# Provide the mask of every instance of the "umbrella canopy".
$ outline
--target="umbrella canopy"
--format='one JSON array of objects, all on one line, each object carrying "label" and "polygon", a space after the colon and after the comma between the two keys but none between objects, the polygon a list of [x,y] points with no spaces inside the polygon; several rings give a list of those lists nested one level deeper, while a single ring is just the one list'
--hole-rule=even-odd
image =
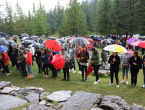
[{"label": "umbrella canopy", "polygon": [[11,46],[16,45],[17,45],[17,43],[13,41],[9,40],[6,41],[10,44],[8,45],[13,45]]},{"label": "umbrella canopy", "polygon": [[26,40],[22,42],[23,46],[25,44],[30,44],[37,43],[33,40]]},{"label": "umbrella canopy", "polygon": [[0,44],[7,45],[9,44],[7,40],[4,39],[6,38],[0,38]]},{"label": "umbrella canopy", "polygon": [[44,48],[44,45],[39,43],[34,43],[33,45],[32,43],[32,47],[37,48]]},{"label": "umbrella canopy", "polygon": [[30,40],[30,38],[28,37],[24,37],[20,40],[22,41],[26,40]]},{"label": "umbrella canopy", "polygon": [[145,41],[137,41],[131,44],[131,45],[140,47],[145,48]]},{"label": "umbrella canopy", "polygon": [[53,63],[54,68],[57,68],[58,70],[62,69],[65,65],[65,60],[63,56],[59,54],[57,54],[53,56],[52,65]]},{"label": "umbrella canopy", "polygon": [[6,46],[0,45],[0,52],[4,52],[5,51],[9,49],[6,47]]},{"label": "umbrella canopy", "polygon": [[14,38],[14,36],[17,38],[18,38],[18,35],[13,35],[12,37]]},{"label": "umbrella canopy", "polygon": [[7,33],[5,37],[8,36],[8,38],[12,37],[8,34]]},{"label": "umbrella canopy", "polygon": [[75,44],[73,43],[80,44],[86,45],[91,43],[86,39],[81,37],[76,37],[78,38],[75,38],[69,41],[69,42]]},{"label": "umbrella canopy", "polygon": [[30,39],[37,39],[39,37],[37,36],[31,36]]},{"label": "umbrella canopy", "polygon": [[54,40],[58,39],[54,37],[49,37],[47,39]]},{"label": "umbrella canopy", "polygon": [[86,74],[86,79],[90,73],[94,70],[92,66],[89,66]]},{"label": "umbrella canopy", "polygon": [[55,52],[56,51],[61,51],[61,47],[59,43],[60,42],[58,42],[55,40],[47,40],[45,43],[46,47],[49,48],[53,48]]},{"label": "umbrella canopy", "polygon": [[86,39],[90,42],[95,42],[91,39]]},{"label": "umbrella canopy", "polygon": [[104,48],[105,51],[117,52],[122,53],[126,53],[127,51],[124,47],[116,44],[112,45],[109,45]]},{"label": "umbrella canopy", "polygon": [[135,42],[136,41],[142,41],[140,39],[136,38],[131,38],[128,40],[128,44],[131,44]]},{"label": "umbrella canopy", "polygon": [[67,39],[71,40],[74,38],[70,37]]},{"label": "umbrella canopy", "polygon": [[29,35],[25,33],[23,33],[22,32],[21,37],[29,37]]},{"label": "umbrella canopy", "polygon": [[0,31],[0,35],[3,37],[7,36],[6,35],[5,33],[1,32]]},{"label": "umbrella canopy", "polygon": [[58,41],[60,41],[62,43],[66,43],[66,41],[62,39],[58,39]]},{"label": "umbrella canopy", "polygon": [[99,38],[98,41],[100,40],[101,41],[103,39]]}]

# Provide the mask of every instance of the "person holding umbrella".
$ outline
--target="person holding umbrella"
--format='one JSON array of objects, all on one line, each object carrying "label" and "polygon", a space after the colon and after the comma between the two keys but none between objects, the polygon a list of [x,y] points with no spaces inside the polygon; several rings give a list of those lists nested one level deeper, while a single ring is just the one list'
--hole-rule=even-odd
[{"label": "person holding umbrella", "polygon": [[[46,49],[43,49],[43,54],[41,56],[41,63],[43,66],[43,70],[45,74],[44,77],[47,78],[48,76],[48,54],[46,53],[48,53]],[[45,72],[45,70],[46,70],[46,71]]]},{"label": "person holding umbrella", "polygon": [[143,61],[143,74],[144,78],[142,79],[144,79],[144,83],[142,87],[143,88],[145,88],[145,56],[144,54]]},{"label": "person holding umbrella", "polygon": [[138,52],[136,51],[134,51],[133,56],[130,58],[129,63],[131,66],[130,65],[131,77],[131,86],[135,85],[134,86],[136,87],[137,81],[137,76],[140,68],[141,70],[142,66],[142,61],[140,57],[138,56]]},{"label": "person holding umbrella", "polygon": [[34,57],[36,57],[36,62],[38,66],[39,70],[38,74],[39,73],[42,73],[43,71],[41,63],[41,52],[38,47],[37,49],[36,47],[36,53],[35,51]]},{"label": "person holding umbrella", "polygon": [[92,49],[92,53],[91,64],[92,68],[93,67],[95,75],[96,75],[96,82],[95,80],[94,84],[98,84],[98,82],[100,82],[98,73],[100,65],[100,55],[97,49],[93,47]]},{"label": "person holding umbrella", "polygon": [[[63,68],[64,78],[62,81],[66,80],[67,81],[69,81],[70,80],[69,73],[69,68],[67,68],[67,65],[66,65],[69,60],[70,62],[70,57],[68,53],[66,51],[65,53],[65,48],[63,48],[62,47],[61,52],[60,54],[64,57],[65,61],[65,67]],[[67,80],[66,79],[66,73],[67,75]]]},{"label": "person holding umbrella", "polygon": [[[84,70],[86,74],[87,70],[88,64],[89,55],[89,51],[88,53],[87,48],[84,44],[83,49],[80,53],[80,62],[82,74],[82,80],[81,80],[83,83],[84,79]],[[87,81],[87,80],[88,79],[84,80]]]},{"label": "person holding umbrella", "polygon": [[73,73],[77,72],[74,70],[76,69],[75,66],[75,59],[76,49],[72,46],[74,45],[70,43],[69,46],[68,53],[70,56],[70,63],[71,61],[74,66],[74,68],[69,71],[72,71]]},{"label": "person holding umbrella", "polygon": [[50,48],[50,51],[48,59],[50,67],[52,71],[52,77],[51,78],[57,79],[57,71],[55,67],[54,69],[54,66],[52,64],[53,56],[57,53],[54,52],[53,48]]},{"label": "person holding umbrella", "polygon": [[117,52],[112,52],[112,54],[109,58],[109,61],[108,62],[110,63],[110,67],[111,79],[111,83],[108,85],[112,86],[113,84],[113,80],[114,74],[115,72],[115,77],[117,85],[116,84],[116,88],[119,88],[119,83],[118,74],[119,70],[120,58],[117,54]]}]

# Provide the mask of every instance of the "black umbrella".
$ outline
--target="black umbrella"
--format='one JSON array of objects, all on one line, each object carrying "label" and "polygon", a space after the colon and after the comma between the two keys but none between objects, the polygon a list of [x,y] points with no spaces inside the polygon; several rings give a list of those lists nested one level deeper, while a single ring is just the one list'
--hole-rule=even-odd
[{"label": "black umbrella", "polygon": [[25,44],[32,44],[37,43],[33,40],[26,40],[22,42],[23,46]]},{"label": "black umbrella", "polygon": [[5,33],[1,32],[0,31],[0,35],[3,37],[7,36],[6,35]]},{"label": "black umbrella", "polygon": [[60,41],[62,43],[66,43],[66,41],[62,39],[58,39],[58,41]]},{"label": "black umbrella", "polygon": [[69,41],[70,43],[75,44],[79,44],[86,45],[91,43],[86,39],[81,37],[76,37],[78,38],[75,38]]},{"label": "black umbrella", "polygon": [[36,43],[32,44],[32,47],[37,48],[41,48],[39,49],[44,48],[44,45],[39,43]]},{"label": "black umbrella", "polygon": [[53,37],[48,37],[47,39],[53,40],[57,40],[57,38]]},{"label": "black umbrella", "polygon": [[0,38],[0,44],[6,45],[10,45],[9,44],[7,40],[4,39],[6,38]]}]

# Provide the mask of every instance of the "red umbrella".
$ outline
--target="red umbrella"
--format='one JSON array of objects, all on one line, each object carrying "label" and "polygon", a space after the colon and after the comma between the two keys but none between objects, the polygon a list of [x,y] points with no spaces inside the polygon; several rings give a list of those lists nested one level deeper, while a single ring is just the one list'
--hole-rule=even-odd
[{"label": "red umbrella", "polygon": [[145,48],[145,41],[137,41],[131,44],[131,45],[140,47]]},{"label": "red umbrella", "polygon": [[71,40],[74,38],[70,37],[67,39]]},{"label": "red umbrella", "polygon": [[86,39],[90,42],[95,42],[91,39]]},{"label": "red umbrella", "polygon": [[57,54],[53,56],[52,65],[53,63],[54,68],[58,69],[58,70],[62,69],[65,65],[65,60],[63,56],[59,54]]},{"label": "red umbrella", "polygon": [[86,79],[90,73],[94,70],[92,66],[89,66],[86,74]]},{"label": "red umbrella", "polygon": [[45,43],[46,47],[49,48],[53,48],[55,52],[56,51],[61,51],[61,47],[59,43],[55,40],[47,40]]}]

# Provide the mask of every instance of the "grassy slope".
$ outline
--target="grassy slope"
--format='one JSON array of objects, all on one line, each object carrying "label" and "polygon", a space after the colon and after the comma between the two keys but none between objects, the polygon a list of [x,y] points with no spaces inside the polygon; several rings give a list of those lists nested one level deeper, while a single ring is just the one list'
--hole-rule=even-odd
[{"label": "grassy slope", "polygon": [[[110,82],[110,77],[104,77],[100,78],[101,82],[99,84],[95,85],[93,83],[95,80],[95,78],[92,73],[88,78],[88,82],[87,83],[83,82],[80,82],[82,76],[76,73],[70,73],[70,81],[68,82],[64,81],[60,81],[63,79],[63,74],[62,72],[58,73],[58,79],[56,80],[50,78],[52,74],[50,70],[49,73],[49,78],[45,79],[42,74],[37,74],[38,70],[36,63],[34,63],[33,70],[34,74],[34,78],[32,79],[22,78],[19,73],[16,69],[16,67],[13,67],[9,66],[9,68],[11,75],[9,76],[7,76],[1,72],[0,73],[0,81],[11,81],[13,85],[17,86],[22,88],[28,86],[32,86],[41,87],[45,89],[45,91],[52,92],[62,90],[72,90],[74,94],[77,91],[82,91],[96,93],[102,94],[102,96],[107,95],[115,95],[120,96],[120,97],[125,99],[129,104],[134,104],[132,103],[140,104],[144,106],[145,106],[145,89],[142,89],[141,87],[143,83],[143,73],[141,69],[138,76],[138,80],[137,87],[131,87],[130,85],[120,84],[120,88],[116,88],[116,82],[114,78],[114,85],[112,86],[108,86],[108,85]],[[119,83],[122,79],[121,72],[120,70],[119,77]],[[131,79],[129,75],[129,84]],[[76,66],[77,68],[78,71],[78,66]],[[101,49],[98,50],[101,51]],[[20,41],[19,42],[20,44]]]}]

